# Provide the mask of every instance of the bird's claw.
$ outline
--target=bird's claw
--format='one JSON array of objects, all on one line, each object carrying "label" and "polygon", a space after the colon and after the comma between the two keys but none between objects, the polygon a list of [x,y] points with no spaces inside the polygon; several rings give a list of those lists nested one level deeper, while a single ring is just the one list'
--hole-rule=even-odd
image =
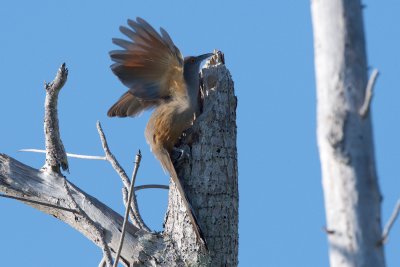
[{"label": "bird's claw", "polygon": [[173,164],[178,164],[180,163],[186,159],[190,159],[190,154],[187,147],[185,146],[184,145],[183,149],[174,147],[172,152],[171,155],[171,160],[175,163]]}]

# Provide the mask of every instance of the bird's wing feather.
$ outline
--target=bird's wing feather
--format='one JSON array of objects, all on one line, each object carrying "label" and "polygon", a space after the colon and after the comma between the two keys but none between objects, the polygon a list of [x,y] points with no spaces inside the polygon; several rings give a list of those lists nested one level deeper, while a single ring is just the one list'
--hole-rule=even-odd
[{"label": "bird's wing feather", "polygon": [[125,92],[117,102],[108,110],[107,115],[110,117],[129,117],[127,116],[134,117],[140,115],[143,111],[154,107],[159,104],[161,100],[145,101],[140,99],[136,97],[129,91]]},{"label": "bird's wing feather", "polygon": [[144,100],[154,100],[169,97],[172,93],[173,81],[179,80],[183,82],[183,58],[179,50],[174,44],[172,40],[166,31],[161,28],[161,35],[143,19],[138,17],[136,21],[128,20],[129,27],[120,27],[121,32],[131,40],[113,39],[113,42],[125,50],[115,50],[110,52],[110,56],[115,63],[110,67],[114,73],[130,91],[135,96]]}]

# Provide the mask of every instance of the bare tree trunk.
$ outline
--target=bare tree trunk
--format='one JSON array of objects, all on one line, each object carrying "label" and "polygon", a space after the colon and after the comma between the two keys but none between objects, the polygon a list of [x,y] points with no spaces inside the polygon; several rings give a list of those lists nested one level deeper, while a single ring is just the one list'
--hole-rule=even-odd
[{"label": "bare tree trunk", "polygon": [[[219,53],[203,71],[204,89],[204,112],[195,122],[191,130],[181,142],[191,156],[176,167],[183,184],[196,213],[208,245],[207,251],[196,238],[178,193],[172,183],[170,187],[169,202],[163,235],[149,232],[147,228],[128,223],[121,253],[121,262],[128,266],[238,266],[238,186],[236,136],[236,101],[232,80],[229,72],[223,64],[223,55]],[[107,206],[69,182],[66,178],[59,174],[59,166],[65,163],[63,149],[59,149],[60,153],[47,153],[45,168],[36,170],[0,153],[0,192],[9,197],[16,198],[35,208],[53,216],[67,223],[103,249],[104,257],[99,266],[111,265],[118,249],[121,233],[123,218]],[[62,147],[58,133],[55,139],[49,138],[47,147]],[[54,106],[48,117],[56,119],[56,94],[53,100]],[[45,134],[58,132],[58,123],[53,123],[48,124],[51,129]],[[106,157],[96,157],[104,160],[110,157],[115,161],[114,157],[106,153]],[[126,175],[117,165],[119,174]],[[65,68],[63,65],[58,74]],[[103,135],[102,142],[106,142]]]},{"label": "bare tree trunk", "polygon": [[331,266],[338,267],[385,267],[384,251],[380,244],[381,234],[381,226],[380,209],[381,199],[375,166],[374,151],[371,119],[368,114],[361,114],[360,110],[363,105],[366,96],[367,78],[367,64],[361,2],[358,0],[312,0],[311,5],[314,36],[315,64],[317,91],[317,134],[322,170],[322,179],[325,201],[328,240],[330,248],[329,253]]},{"label": "bare tree trunk", "polygon": [[[193,207],[197,211],[200,227],[204,232],[210,254],[209,266],[238,266],[238,177],[236,139],[236,108],[237,100],[232,89],[233,83],[230,74],[223,65],[212,68],[206,68],[202,70],[205,97],[203,112],[184,141],[183,149],[191,151],[191,156],[188,162],[178,170],[179,177],[184,178],[183,184]],[[176,244],[185,251],[197,251],[197,245],[193,242],[193,238],[183,238],[187,234],[185,229],[191,228],[190,223],[185,219],[186,215],[177,211],[182,207],[179,195],[174,188],[169,195],[169,203],[165,226],[165,232],[175,240],[180,241]],[[201,258],[196,252],[191,252],[182,257]]]}]

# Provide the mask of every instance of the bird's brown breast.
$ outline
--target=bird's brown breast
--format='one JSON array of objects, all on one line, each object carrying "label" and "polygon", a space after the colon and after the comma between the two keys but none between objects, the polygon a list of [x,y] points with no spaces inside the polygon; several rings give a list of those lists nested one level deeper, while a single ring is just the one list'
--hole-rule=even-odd
[{"label": "bird's brown breast", "polygon": [[153,149],[154,146],[162,146],[170,152],[175,144],[176,144],[183,131],[191,126],[194,116],[194,111],[192,110],[187,102],[187,98],[182,99],[176,99],[166,104],[159,106],[153,113],[147,125],[145,133],[146,139]]}]

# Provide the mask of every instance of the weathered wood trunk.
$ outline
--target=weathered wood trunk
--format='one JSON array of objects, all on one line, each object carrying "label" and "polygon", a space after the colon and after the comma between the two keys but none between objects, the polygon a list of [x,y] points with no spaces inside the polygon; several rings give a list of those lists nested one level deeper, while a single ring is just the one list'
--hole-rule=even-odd
[{"label": "weathered wood trunk", "polygon": [[[207,266],[238,266],[238,176],[237,161],[236,134],[236,108],[237,100],[234,94],[232,80],[228,71],[223,64],[203,69],[203,77],[205,97],[203,112],[196,121],[184,143],[183,147],[192,152],[187,164],[179,168],[178,175],[183,179],[183,184],[193,207],[197,214],[200,226],[204,233],[210,253],[210,262]],[[192,232],[185,214],[179,211],[182,206],[179,195],[175,189],[170,190],[168,210],[165,225],[167,234],[171,235],[173,240],[178,241],[177,246],[188,252],[183,257],[197,258],[200,263],[203,255],[193,252],[198,251],[198,245],[193,242],[193,238],[184,238]]]},{"label": "weathered wood trunk", "polygon": [[311,5],[314,36],[315,64],[317,91],[317,135],[322,171],[322,180],[324,192],[329,248],[330,265],[334,267],[381,267],[385,266],[383,247],[378,244],[381,237],[381,199],[375,166],[371,116],[360,116],[359,111],[364,102],[365,92],[367,85],[367,63],[361,4],[359,0],[312,0]]}]

